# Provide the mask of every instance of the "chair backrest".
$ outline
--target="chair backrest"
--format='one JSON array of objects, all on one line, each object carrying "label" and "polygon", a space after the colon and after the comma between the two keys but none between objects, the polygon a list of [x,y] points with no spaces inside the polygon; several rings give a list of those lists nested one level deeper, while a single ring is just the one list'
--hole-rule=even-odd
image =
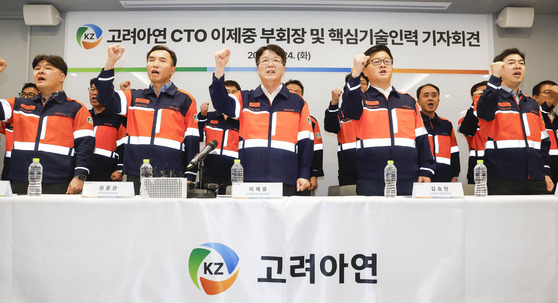
[{"label": "chair backrest", "polygon": [[338,196],[340,195],[339,190],[339,186],[337,185],[333,185],[328,187],[328,196]]},{"label": "chair backrest", "polygon": [[357,194],[356,189],[356,185],[343,185],[345,186],[340,186],[339,189],[340,196],[356,196]]}]

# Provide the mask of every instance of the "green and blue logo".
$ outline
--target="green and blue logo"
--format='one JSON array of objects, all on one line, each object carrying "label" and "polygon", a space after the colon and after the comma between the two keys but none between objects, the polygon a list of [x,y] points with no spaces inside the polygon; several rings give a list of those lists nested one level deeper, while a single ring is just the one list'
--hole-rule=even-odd
[{"label": "green and blue logo", "polygon": [[86,24],[80,27],[79,27],[76,34],[77,42],[80,46],[86,49],[91,49],[97,46],[101,42],[102,38],[102,30],[97,25],[91,24]]},{"label": "green and blue logo", "polygon": [[202,290],[209,295],[216,295],[225,291],[233,285],[239,273],[239,258],[235,251],[225,245],[218,243],[206,243],[192,250],[189,259],[189,272],[192,280],[198,289]]}]

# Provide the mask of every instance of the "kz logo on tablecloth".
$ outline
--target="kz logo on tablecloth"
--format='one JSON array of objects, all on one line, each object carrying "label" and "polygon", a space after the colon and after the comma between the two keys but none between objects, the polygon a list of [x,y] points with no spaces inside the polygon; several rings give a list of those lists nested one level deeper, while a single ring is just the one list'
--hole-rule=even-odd
[{"label": "kz logo on tablecloth", "polygon": [[189,272],[192,280],[198,289],[202,290],[209,295],[215,295],[223,292],[232,286],[238,276],[239,268],[239,258],[235,251],[225,245],[218,243],[206,243],[192,250],[189,259]]}]

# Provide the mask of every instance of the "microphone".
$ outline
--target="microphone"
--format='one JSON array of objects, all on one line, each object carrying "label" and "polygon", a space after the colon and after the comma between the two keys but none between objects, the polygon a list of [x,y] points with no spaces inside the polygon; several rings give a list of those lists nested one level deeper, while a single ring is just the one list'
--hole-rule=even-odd
[{"label": "microphone", "polygon": [[199,162],[203,161],[204,158],[212,151],[218,146],[218,142],[216,140],[212,140],[206,145],[204,149],[194,156],[194,157],[189,163],[186,168],[188,171],[198,165]]}]

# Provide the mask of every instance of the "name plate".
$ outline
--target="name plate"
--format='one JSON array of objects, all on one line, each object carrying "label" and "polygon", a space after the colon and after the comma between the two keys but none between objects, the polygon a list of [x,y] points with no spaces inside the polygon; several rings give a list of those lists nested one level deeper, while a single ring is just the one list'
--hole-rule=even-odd
[{"label": "name plate", "polygon": [[85,181],[82,193],[82,197],[87,198],[131,198],[135,196],[133,182],[122,182],[100,181]]},{"label": "name plate", "polygon": [[8,181],[0,181],[0,197],[12,197],[13,195],[10,182]]},{"label": "name plate", "polygon": [[415,198],[464,198],[464,194],[462,184],[461,182],[441,182],[421,183],[415,182],[413,185],[412,197]]},{"label": "name plate", "polygon": [[282,198],[283,190],[283,184],[280,182],[249,182],[247,183],[233,184],[231,191],[231,197],[234,198]]}]

